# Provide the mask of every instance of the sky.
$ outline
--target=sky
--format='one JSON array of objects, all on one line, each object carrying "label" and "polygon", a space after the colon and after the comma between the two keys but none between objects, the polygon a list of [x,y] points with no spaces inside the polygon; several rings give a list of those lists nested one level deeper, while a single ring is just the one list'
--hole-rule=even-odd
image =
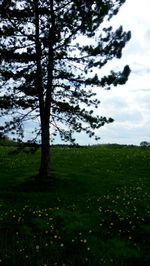
[{"label": "sky", "polygon": [[[125,31],[131,30],[132,36],[131,40],[127,44],[123,51],[122,58],[113,60],[106,66],[106,70],[122,70],[125,65],[129,64],[131,71],[128,82],[122,86],[112,87],[112,89],[108,91],[98,88],[96,89],[97,97],[101,102],[100,106],[96,111],[99,116],[103,115],[107,117],[112,117],[115,121],[112,123],[100,128],[97,132],[97,134],[100,138],[99,142],[95,142],[94,139],[90,138],[84,133],[77,134],[75,135],[77,142],[81,145],[87,145],[107,143],[130,144],[139,145],[141,141],[146,141],[150,142],[150,44],[150,18],[149,14],[150,6],[150,0],[127,0],[120,9],[118,14],[111,20],[111,24],[117,28],[122,25]],[[25,131],[25,136],[29,137],[30,125]],[[54,143],[61,143],[60,139],[57,137]]]},{"label": "sky", "polygon": [[[150,44],[150,18],[149,14],[150,6],[150,0],[126,0],[126,3],[121,7],[119,12],[111,21],[115,27],[122,25],[125,31],[131,30],[132,37],[124,49],[123,52],[122,58],[118,60],[113,60],[108,67],[113,70],[117,69],[121,69],[128,63],[131,69],[131,73],[128,81],[125,85],[114,87],[110,91],[100,90],[96,93],[101,102],[97,112],[100,115],[105,115],[114,118],[114,122],[101,128],[97,131],[97,135],[101,137],[97,144],[106,143],[128,144],[139,145],[141,141],[146,141],[150,142]],[[94,140],[87,138],[89,137],[82,133],[77,136],[77,140],[80,145],[85,145],[95,144]]]}]

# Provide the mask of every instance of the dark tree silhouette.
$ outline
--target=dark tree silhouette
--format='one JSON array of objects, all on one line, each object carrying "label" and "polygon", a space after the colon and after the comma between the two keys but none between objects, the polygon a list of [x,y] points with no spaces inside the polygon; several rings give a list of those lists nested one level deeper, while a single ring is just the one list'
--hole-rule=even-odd
[{"label": "dark tree silhouette", "polygon": [[150,147],[150,142],[146,141],[142,141],[141,143],[140,141],[140,146],[143,147]]},{"label": "dark tree silhouette", "polygon": [[[40,123],[40,127],[35,129],[35,133],[41,135],[41,161],[39,173],[40,180],[48,178],[49,150],[49,141],[59,132],[62,139],[66,141],[70,141],[74,143],[73,133],[84,131],[91,137],[93,136],[97,139],[94,130],[99,128],[105,124],[113,121],[113,119],[94,115],[93,110],[100,102],[91,88],[95,86],[100,88],[109,89],[112,85],[125,84],[130,73],[130,69],[127,64],[121,72],[111,71],[109,75],[101,77],[101,70],[108,62],[114,58],[121,58],[123,49],[131,36],[131,32],[124,32],[121,25],[116,31],[105,23],[118,13],[119,9],[126,0],[65,0],[61,1],[55,0],[29,0],[27,1],[15,0],[10,1],[4,1],[0,4],[1,20],[0,28],[1,40],[0,44],[1,62],[1,80],[0,103],[1,116],[8,118],[1,127],[1,131],[5,134],[8,132],[17,133],[19,137],[23,137],[23,123],[28,119],[33,120],[39,117]],[[84,36],[84,41],[79,41],[80,36]]]}]

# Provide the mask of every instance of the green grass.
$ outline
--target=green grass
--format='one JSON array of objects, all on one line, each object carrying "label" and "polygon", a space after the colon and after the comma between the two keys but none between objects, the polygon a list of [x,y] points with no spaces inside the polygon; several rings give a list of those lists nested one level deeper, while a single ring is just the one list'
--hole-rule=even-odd
[{"label": "green grass", "polygon": [[40,151],[36,151],[35,155],[28,153],[13,154],[14,147],[0,146],[0,265],[15,266],[19,265],[46,266],[57,265],[61,266],[66,265],[89,265],[93,266],[104,265],[128,266],[133,265],[150,265],[150,174],[150,148],[114,146],[102,146],[83,148],[73,148],[53,147],[51,156],[52,172],[54,179],[52,183],[44,185],[40,187],[36,185],[32,181],[31,177],[37,174],[39,163]]}]

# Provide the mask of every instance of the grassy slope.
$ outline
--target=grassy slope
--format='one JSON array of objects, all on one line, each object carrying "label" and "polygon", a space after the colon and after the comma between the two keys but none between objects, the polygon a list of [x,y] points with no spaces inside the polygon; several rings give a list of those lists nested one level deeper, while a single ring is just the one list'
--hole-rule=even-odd
[{"label": "grassy slope", "polygon": [[39,151],[34,154],[22,153],[18,155],[11,155],[7,153],[15,148],[7,147],[0,147],[0,193],[1,223],[0,260],[2,265],[31,265],[35,266],[56,265],[149,265],[150,261],[150,256],[148,251],[150,246],[150,197],[149,193],[150,189],[150,182],[149,178],[150,168],[150,149],[145,149],[134,147],[119,147],[101,146],[99,147],[66,149],[60,148],[53,148],[52,153],[52,162],[53,174],[56,178],[52,184],[42,188],[40,190],[30,184],[24,184],[28,177],[36,174],[38,169],[39,157]]}]

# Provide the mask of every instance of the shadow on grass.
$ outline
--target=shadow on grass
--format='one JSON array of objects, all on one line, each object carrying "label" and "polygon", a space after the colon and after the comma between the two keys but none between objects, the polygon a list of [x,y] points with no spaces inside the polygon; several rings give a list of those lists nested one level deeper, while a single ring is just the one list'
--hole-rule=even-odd
[{"label": "shadow on grass", "polygon": [[50,175],[48,179],[39,180],[38,176],[32,176],[26,180],[20,184],[19,184],[14,188],[19,192],[50,192],[55,188],[57,187],[59,180],[55,177],[51,176]]},{"label": "shadow on grass", "polygon": [[20,184],[16,185],[14,188],[15,191],[20,192],[30,193],[33,192],[52,193],[56,193],[55,192],[65,196],[68,194],[78,195],[76,194],[79,193],[83,193],[88,191],[88,186],[86,186],[85,182],[84,182],[77,180],[73,180],[66,178],[59,178],[55,176],[49,176],[49,179],[43,180],[42,181],[37,178],[36,176],[32,176],[25,181]]}]

